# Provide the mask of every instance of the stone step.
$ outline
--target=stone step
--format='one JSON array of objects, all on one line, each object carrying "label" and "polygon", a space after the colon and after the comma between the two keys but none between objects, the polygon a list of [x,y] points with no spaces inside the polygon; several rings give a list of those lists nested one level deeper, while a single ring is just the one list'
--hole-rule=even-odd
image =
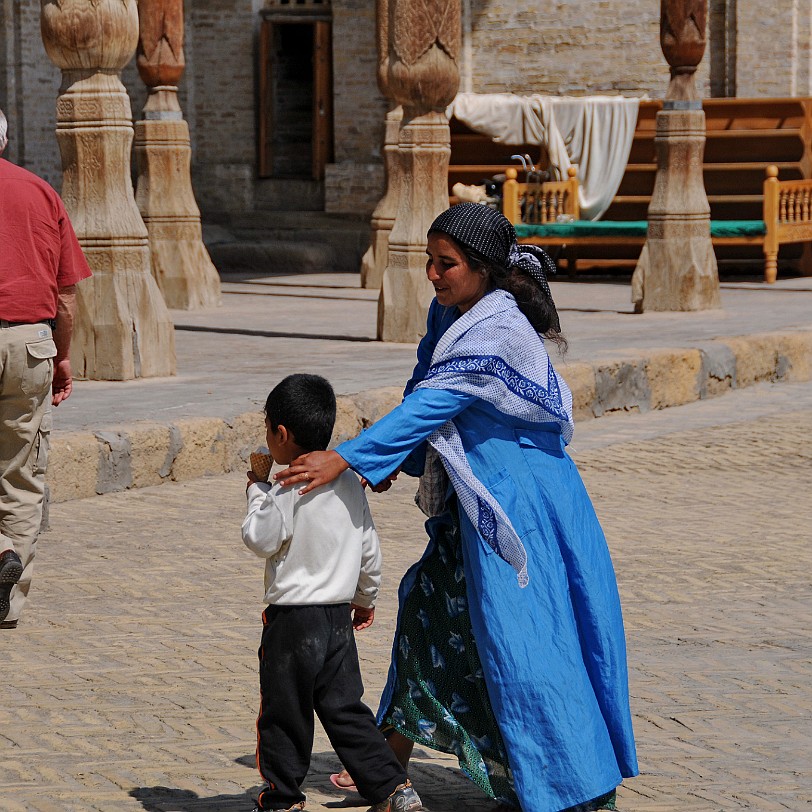
[{"label": "stone step", "polygon": [[260,205],[255,210],[231,217],[228,221],[232,230],[246,231],[258,229],[263,230],[271,230],[286,229],[299,230],[315,228],[322,230],[369,230],[370,216],[344,213],[329,213],[322,211],[290,210],[282,211],[266,208]]},{"label": "stone step", "polygon": [[279,212],[261,209],[238,217],[217,219],[217,225],[204,224],[204,240],[214,263],[221,274],[270,273],[296,274],[300,273],[359,272],[361,259],[368,246],[370,229],[368,219],[350,215],[335,215],[322,212],[300,211]]}]

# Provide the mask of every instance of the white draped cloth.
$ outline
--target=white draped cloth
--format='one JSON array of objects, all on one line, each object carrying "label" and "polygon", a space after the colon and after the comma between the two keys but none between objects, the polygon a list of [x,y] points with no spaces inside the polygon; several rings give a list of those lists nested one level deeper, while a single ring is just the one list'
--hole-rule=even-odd
[{"label": "white draped cloth", "polygon": [[574,164],[578,166],[579,202],[582,219],[597,220],[607,210],[620,185],[629,157],[638,114],[639,99],[614,96],[561,97],[557,96],[459,93],[446,111],[449,117],[453,116],[473,130],[485,134],[498,143],[544,145],[548,153],[551,166],[560,179],[567,179],[567,169]]}]

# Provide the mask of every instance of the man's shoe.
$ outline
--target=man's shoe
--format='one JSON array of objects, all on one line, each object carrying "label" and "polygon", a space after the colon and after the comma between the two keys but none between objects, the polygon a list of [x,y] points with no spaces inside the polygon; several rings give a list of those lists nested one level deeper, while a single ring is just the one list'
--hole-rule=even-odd
[{"label": "man's shoe", "polygon": [[10,610],[10,594],[13,587],[19,580],[22,574],[23,570],[21,559],[14,550],[6,550],[0,556],[0,622],[4,622]]},{"label": "man's shoe", "polygon": [[422,804],[420,797],[413,788],[410,781],[407,780],[406,783],[399,785],[395,790],[387,799],[372,806],[367,812],[429,812]]}]

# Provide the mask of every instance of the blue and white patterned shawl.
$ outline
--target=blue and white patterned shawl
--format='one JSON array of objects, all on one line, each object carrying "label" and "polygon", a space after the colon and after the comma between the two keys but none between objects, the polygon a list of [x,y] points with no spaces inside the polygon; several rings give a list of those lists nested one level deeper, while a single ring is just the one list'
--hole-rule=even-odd
[{"label": "blue and white patterned shawl", "polygon": [[[485,296],[455,322],[439,340],[426,375],[415,387],[454,390],[474,395],[512,418],[538,424],[558,423],[565,443],[570,442],[573,433],[572,398],[569,388],[550,363],[543,341],[519,309],[512,295],[502,290],[495,290]],[[428,442],[438,451],[464,511],[488,545],[516,570],[520,587],[528,585],[527,554],[519,537],[497,500],[475,476],[466,457],[459,433],[452,419],[443,425],[428,438]]]}]

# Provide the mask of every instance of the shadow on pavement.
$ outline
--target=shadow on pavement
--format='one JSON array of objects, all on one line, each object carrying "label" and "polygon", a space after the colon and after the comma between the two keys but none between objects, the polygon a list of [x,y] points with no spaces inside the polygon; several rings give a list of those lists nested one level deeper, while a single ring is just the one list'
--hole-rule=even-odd
[{"label": "shadow on pavement", "polygon": [[253,808],[255,797],[253,790],[238,794],[199,797],[194,791],[160,786],[140,787],[130,791],[129,795],[141,803],[146,812],[244,812]]},{"label": "shadow on pavement", "polygon": [[221,327],[175,324],[175,329],[180,331],[214,333],[275,338],[289,338],[319,340],[358,342],[374,342],[378,339],[364,336],[355,336],[324,334],[312,334],[250,329],[244,328],[229,328]]},{"label": "shadow on pavement", "polygon": [[[430,753],[417,749],[410,770],[410,776],[425,805],[433,812],[458,812],[462,808],[472,812],[494,812],[499,808],[496,803],[485,796],[455,768],[445,765],[428,763],[419,757],[432,758]],[[243,793],[202,797],[190,790],[160,786],[134,788],[128,794],[140,802],[146,812],[246,812],[252,808],[260,787],[252,786]],[[342,799],[329,781],[329,774],[341,768],[333,751],[313,753],[310,772],[302,790],[307,794],[317,793],[321,800],[309,806],[330,809],[355,809],[365,812],[370,806],[358,793],[349,793]],[[236,758],[234,762],[247,767],[255,767],[254,756],[250,754]]]}]

